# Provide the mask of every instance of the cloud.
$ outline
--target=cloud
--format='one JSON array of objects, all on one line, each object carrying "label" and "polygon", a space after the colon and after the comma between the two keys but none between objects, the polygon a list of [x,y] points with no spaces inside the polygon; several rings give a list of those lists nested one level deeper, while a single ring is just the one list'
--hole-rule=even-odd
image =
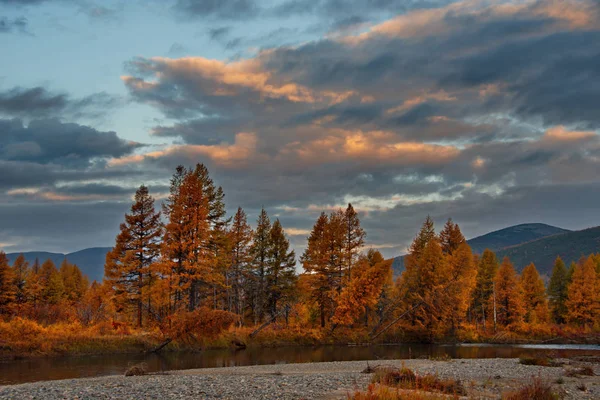
[{"label": "cloud", "polygon": [[239,19],[248,18],[255,16],[259,13],[260,8],[256,2],[252,0],[177,0],[173,8],[178,15],[184,19],[203,18]]},{"label": "cloud", "polygon": [[0,16],[0,34],[5,33],[17,32],[20,33],[28,34],[28,22],[27,18],[23,17],[19,17],[11,20],[6,17]]},{"label": "cloud", "polygon": [[140,146],[140,144],[126,141],[118,137],[115,132],[102,132],[87,126],[70,123],[63,123],[54,119],[35,119],[25,126],[21,120],[0,120],[0,160],[31,162],[42,164],[51,163],[55,164],[89,166],[95,158],[102,158],[119,157],[129,153]]},{"label": "cloud", "polygon": [[0,115],[16,117],[22,117],[35,118],[60,115],[64,118],[75,119],[84,117],[89,118],[97,118],[102,116],[111,109],[121,104],[120,99],[104,92],[97,93],[78,99],[74,99],[65,93],[52,93],[45,88],[40,86],[31,88],[15,87],[0,91]]}]

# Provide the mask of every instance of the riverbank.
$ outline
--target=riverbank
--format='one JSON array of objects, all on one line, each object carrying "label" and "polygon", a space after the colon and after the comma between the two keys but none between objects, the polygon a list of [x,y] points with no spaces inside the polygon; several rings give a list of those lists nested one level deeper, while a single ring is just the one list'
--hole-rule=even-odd
[{"label": "riverbank", "polygon": [[585,366],[591,367],[595,374],[600,374],[600,364],[571,359],[557,360],[566,364],[556,367],[521,364],[518,359],[481,359],[447,361],[417,360],[356,361],[300,364],[291,364],[186,370],[130,377],[118,376],[38,382],[18,385],[0,386],[0,398],[5,399],[126,399],[148,398],[181,399],[187,398],[212,399],[344,399],[358,390],[364,390],[372,380],[372,374],[361,373],[367,366],[396,367],[406,366],[419,374],[436,374],[441,378],[460,380],[466,388],[468,395],[477,398],[500,398],[502,394],[512,391],[538,377],[551,384],[555,391],[564,395],[566,399],[587,399],[600,398],[600,376],[569,376],[569,372]]}]

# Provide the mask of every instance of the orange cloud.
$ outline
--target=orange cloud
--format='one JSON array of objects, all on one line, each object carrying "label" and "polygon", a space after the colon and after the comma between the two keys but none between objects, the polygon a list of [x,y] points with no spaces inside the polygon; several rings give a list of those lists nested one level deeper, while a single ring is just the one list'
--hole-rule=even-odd
[{"label": "orange cloud", "polygon": [[547,141],[562,142],[567,142],[578,141],[593,138],[598,136],[595,132],[591,131],[571,131],[567,130],[564,126],[560,125],[549,129],[544,133],[543,139]]},{"label": "orange cloud", "polygon": [[257,139],[255,133],[248,133],[243,132],[236,134],[234,144],[224,143],[216,145],[175,145],[167,147],[163,150],[150,152],[143,154],[138,154],[115,159],[109,161],[109,166],[119,166],[140,163],[146,160],[165,158],[175,156],[195,160],[203,156],[209,158],[217,165],[224,167],[240,166],[256,155]]},{"label": "orange cloud", "polygon": [[417,96],[411,98],[406,100],[399,106],[386,110],[386,113],[391,114],[405,111],[425,102],[431,99],[441,102],[455,101],[457,98],[448,94],[445,90],[441,90],[433,93],[427,93]]},{"label": "orange cloud", "polygon": [[[293,82],[275,82],[273,74],[264,67],[260,57],[231,62],[227,62],[201,57],[187,57],[175,59],[160,57],[152,57],[151,61],[162,67],[155,71],[155,77],[159,79],[167,77],[171,74],[179,76],[186,76],[192,79],[202,79],[214,83],[212,87],[203,89],[211,92],[216,96],[232,96],[238,94],[240,90],[247,89],[260,93],[263,98],[284,98],[290,101],[308,103],[325,102],[331,104],[336,104],[344,101],[356,93],[352,91],[337,92],[333,91],[325,91],[319,92]],[[121,77],[125,84],[139,91],[149,90],[155,87],[156,83],[146,81],[130,76]]]}]

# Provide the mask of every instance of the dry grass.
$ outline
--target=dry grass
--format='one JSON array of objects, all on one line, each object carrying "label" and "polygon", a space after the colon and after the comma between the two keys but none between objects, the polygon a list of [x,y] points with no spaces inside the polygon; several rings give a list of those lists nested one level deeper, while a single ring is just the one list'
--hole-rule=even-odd
[{"label": "dry grass", "polygon": [[358,391],[353,394],[348,396],[348,399],[353,400],[438,400],[447,399],[448,396],[418,391],[414,391],[406,392],[398,388],[393,388],[385,386],[373,384],[370,384],[365,392]]},{"label": "dry grass", "polygon": [[466,395],[466,389],[460,381],[452,379],[442,379],[435,375],[430,374],[420,375],[415,374],[412,370],[404,366],[399,369],[390,369],[377,371],[373,377],[373,383],[379,383],[383,385],[410,390],[416,390],[430,392],[436,392],[453,395]]},{"label": "dry grass", "polygon": [[145,375],[147,371],[147,367],[145,363],[141,363],[141,364],[134,365],[128,368],[126,372],[125,371],[125,376],[140,376]]},{"label": "dry grass", "polygon": [[560,399],[560,395],[555,394],[550,385],[544,382],[539,378],[534,378],[532,382],[515,391],[503,396],[503,400],[556,400]]},{"label": "dry grass", "polygon": [[565,376],[569,377],[588,376],[594,376],[595,374],[593,368],[589,366],[583,366],[585,367],[575,368],[569,369],[565,371]]}]

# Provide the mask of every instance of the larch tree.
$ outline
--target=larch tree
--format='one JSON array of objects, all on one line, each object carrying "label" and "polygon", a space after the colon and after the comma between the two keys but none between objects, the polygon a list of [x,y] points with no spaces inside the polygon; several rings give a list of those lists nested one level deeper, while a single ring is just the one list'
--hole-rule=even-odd
[{"label": "larch tree", "polygon": [[477,272],[477,276],[475,288],[473,292],[473,298],[471,310],[475,317],[481,319],[485,331],[487,323],[490,314],[489,311],[492,306],[494,293],[494,281],[498,268],[498,262],[495,253],[487,248],[480,257]]},{"label": "larch tree", "polygon": [[577,265],[574,270],[571,283],[568,288],[568,298],[566,302],[568,310],[568,315],[567,319],[571,323],[587,327],[591,327],[598,321],[598,317],[600,313],[600,287],[595,269],[595,264],[590,256],[582,265]]},{"label": "larch tree", "polygon": [[505,257],[495,277],[495,286],[498,323],[505,326],[519,324],[524,321],[525,311],[523,291],[517,274],[513,266],[508,257]]},{"label": "larch tree", "polygon": [[559,256],[555,261],[550,280],[547,289],[552,317],[555,322],[561,324],[566,322],[566,318],[568,311],[566,304],[568,296],[568,283],[567,270],[563,261]]},{"label": "larch tree", "polygon": [[269,249],[266,275],[267,307],[272,318],[275,319],[280,310],[280,305],[289,301],[294,298],[297,279],[295,271],[295,252],[289,249],[290,245],[279,220],[280,219],[276,219],[271,228],[269,235]]},{"label": "larch tree", "polygon": [[385,261],[379,252],[371,249],[366,255],[361,255],[357,261],[357,267],[348,284],[343,289],[339,296],[338,305],[332,318],[333,324],[349,325],[357,322],[361,315],[365,315],[365,325],[368,325],[368,310],[374,308],[380,300],[386,283],[391,279],[391,260]]},{"label": "larch tree", "polygon": [[252,266],[253,271],[252,288],[252,307],[254,320],[255,324],[263,321],[267,306],[266,302],[267,298],[266,293],[266,275],[268,267],[271,248],[270,236],[271,228],[271,222],[265,209],[263,207],[257,221],[257,226],[254,232],[253,241],[251,248]]},{"label": "larch tree", "polygon": [[136,310],[136,325],[142,328],[144,301],[150,302],[149,295],[145,300],[147,287],[153,279],[151,267],[158,257],[160,252],[160,240],[162,233],[162,228],[160,212],[156,212],[154,206],[154,199],[150,196],[147,186],[141,185],[135,194],[135,199],[129,213],[125,215],[125,222],[121,224],[114,248],[107,254],[105,268],[105,277],[114,290],[121,307],[127,307],[131,304]]},{"label": "larch tree", "polygon": [[[457,244],[445,249],[451,251],[447,257],[447,261],[450,277],[450,281],[447,289],[449,300],[454,305],[448,313],[453,333],[459,326],[464,319],[471,303],[471,298],[477,282],[477,266],[474,260],[471,249],[464,239],[456,242]],[[455,225],[456,230],[460,231],[457,225]],[[442,245],[442,251],[445,246]]]},{"label": "larch tree", "polygon": [[[436,238],[435,230],[433,221],[428,215],[419,232],[409,247],[409,252],[405,257],[405,270],[401,276],[401,291],[404,298],[404,303],[409,307],[413,306],[423,300],[423,293],[421,293],[424,287],[423,282],[423,268],[422,257],[425,249],[429,243]],[[411,320],[413,325],[417,322],[415,313],[411,313]],[[437,243],[439,247],[439,240]]]},{"label": "larch tree", "polygon": [[337,271],[331,268],[328,257],[329,248],[327,240],[329,220],[328,216],[323,211],[320,215],[312,229],[308,239],[307,247],[300,259],[304,269],[306,272],[305,276],[307,285],[310,289],[310,297],[316,304],[319,311],[321,327],[325,327],[327,314],[332,311],[333,305],[334,275]]},{"label": "larch tree", "polygon": [[525,321],[529,323],[547,323],[549,318],[549,313],[544,283],[533,263],[530,263],[522,272],[520,281],[524,296],[525,313]]},{"label": "larch tree", "polygon": [[[231,294],[229,297],[229,310],[243,316],[248,294],[248,289],[247,284],[251,282],[251,247],[253,231],[247,221],[247,215],[240,206],[234,216],[229,231],[231,266],[228,275],[227,283],[231,288]],[[244,322],[242,317],[239,322]]]},{"label": "larch tree", "polygon": [[14,284],[14,275],[8,259],[6,255],[3,251],[0,251],[0,315],[12,312],[16,297],[16,288]]},{"label": "larch tree", "polygon": [[89,285],[88,279],[82,273],[78,266],[70,263],[65,259],[61,264],[59,272],[63,281],[65,298],[71,302],[76,302],[82,299]]}]

